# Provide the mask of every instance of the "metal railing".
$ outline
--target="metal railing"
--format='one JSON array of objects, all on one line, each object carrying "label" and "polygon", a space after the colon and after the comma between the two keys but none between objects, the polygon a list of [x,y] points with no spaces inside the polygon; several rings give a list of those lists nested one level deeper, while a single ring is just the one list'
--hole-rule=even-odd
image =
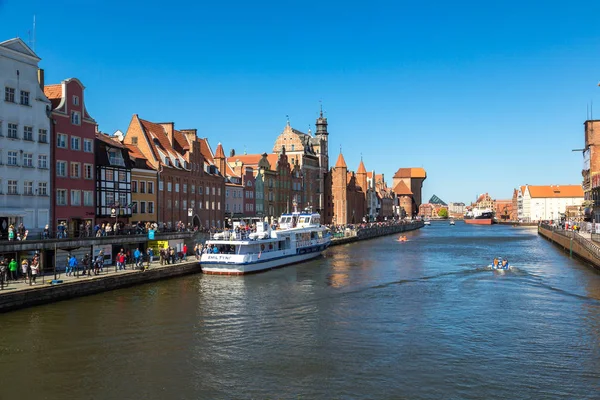
[{"label": "metal railing", "polygon": [[574,231],[566,230],[562,228],[546,224],[540,224],[540,227],[551,231],[556,234],[558,234],[567,238],[572,239],[592,254],[598,261],[600,264],[600,246],[594,243],[593,239],[593,235],[599,235],[597,234],[592,234],[592,240],[589,240],[581,235]]}]

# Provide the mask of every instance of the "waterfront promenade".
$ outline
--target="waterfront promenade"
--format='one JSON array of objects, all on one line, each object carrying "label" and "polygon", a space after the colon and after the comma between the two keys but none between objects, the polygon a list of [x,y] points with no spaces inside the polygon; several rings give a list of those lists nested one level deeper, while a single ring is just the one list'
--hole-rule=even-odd
[{"label": "waterfront promenade", "polygon": [[[100,275],[83,276],[81,270],[75,272],[72,276],[68,276],[62,271],[57,272],[54,284],[55,275],[53,271],[43,271],[36,279],[36,284],[32,285],[21,277],[15,281],[9,281],[7,286],[0,292],[0,312],[10,311],[21,308],[83,296],[188,274],[201,273],[201,267],[194,255],[188,255],[186,261],[170,264],[161,265],[159,261],[153,261],[148,270],[143,272],[129,264],[125,270],[117,270],[114,265],[105,265]],[[392,221],[387,222],[358,225],[351,227],[343,227],[333,231],[332,246],[350,243],[417,229],[423,226],[422,222],[413,222],[409,223]]]},{"label": "waterfront promenade", "polygon": [[600,244],[592,240],[592,234],[589,232],[576,232],[545,224],[541,224],[538,228],[538,234],[560,246],[572,256],[574,255],[589,263],[591,266],[600,271]]}]

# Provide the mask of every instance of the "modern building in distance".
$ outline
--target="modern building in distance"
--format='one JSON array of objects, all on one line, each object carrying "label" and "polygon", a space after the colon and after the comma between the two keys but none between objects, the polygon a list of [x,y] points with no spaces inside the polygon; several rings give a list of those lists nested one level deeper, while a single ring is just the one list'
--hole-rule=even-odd
[{"label": "modern building in distance", "polygon": [[54,225],[64,222],[68,225],[68,234],[78,236],[80,227],[89,223],[94,226],[96,212],[94,204],[95,178],[95,162],[94,145],[97,127],[96,121],[91,117],[86,108],[84,94],[85,86],[76,78],[69,78],[58,84],[44,86],[44,92],[52,103],[53,139],[52,145],[54,152],[52,171],[54,192],[53,201]]},{"label": "modern building in distance", "polygon": [[32,236],[40,231],[50,222],[51,204],[51,176],[50,172],[51,152],[51,136],[49,115],[50,103],[43,91],[43,70],[39,70],[38,65],[40,59],[19,37],[0,43],[0,73],[4,94],[4,101],[0,107],[0,238],[6,238],[8,229],[11,224],[17,227],[21,222]]}]

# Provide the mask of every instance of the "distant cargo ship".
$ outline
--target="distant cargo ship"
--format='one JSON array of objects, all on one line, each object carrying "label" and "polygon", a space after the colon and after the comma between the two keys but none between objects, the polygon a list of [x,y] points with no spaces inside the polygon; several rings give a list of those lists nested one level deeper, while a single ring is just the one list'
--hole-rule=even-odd
[{"label": "distant cargo ship", "polygon": [[494,222],[493,212],[488,209],[481,209],[475,208],[471,211],[468,211],[464,216],[464,222],[467,224],[488,225],[492,225]]}]

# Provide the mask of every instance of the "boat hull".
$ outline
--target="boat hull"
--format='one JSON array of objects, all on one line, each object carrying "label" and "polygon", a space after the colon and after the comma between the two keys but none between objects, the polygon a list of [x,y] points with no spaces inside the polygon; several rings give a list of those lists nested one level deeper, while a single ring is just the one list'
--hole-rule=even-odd
[{"label": "boat hull", "polygon": [[474,218],[469,219],[465,218],[464,221],[464,223],[468,224],[485,225],[492,225],[493,223],[493,219],[491,218],[476,219]]},{"label": "boat hull", "polygon": [[321,256],[322,251],[314,251],[305,253],[282,257],[244,264],[231,264],[204,262],[201,263],[201,269],[204,274],[215,275],[242,275],[261,272],[293,264],[302,262]]}]

